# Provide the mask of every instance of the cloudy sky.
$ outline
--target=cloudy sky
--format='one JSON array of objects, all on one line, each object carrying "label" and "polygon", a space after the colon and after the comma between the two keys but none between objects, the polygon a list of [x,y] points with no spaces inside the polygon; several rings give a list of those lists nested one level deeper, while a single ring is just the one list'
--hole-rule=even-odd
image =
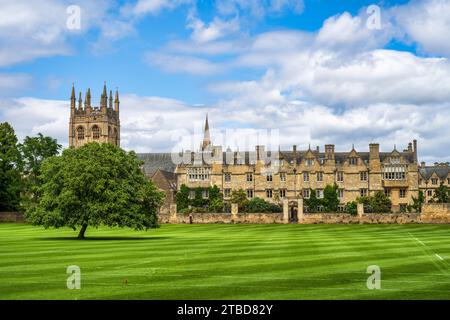
[{"label": "cloudy sky", "polygon": [[73,82],[78,93],[90,87],[97,106],[104,80],[111,89],[120,88],[121,99],[122,147],[140,152],[157,152],[189,147],[189,140],[197,146],[199,130],[208,112],[214,142],[244,148],[240,134],[253,135],[263,132],[277,132],[283,150],[295,144],[302,149],[334,142],[338,151],[349,151],[354,143],[357,150],[367,151],[369,142],[380,142],[382,150],[403,149],[414,139],[419,140],[419,158],[428,162],[450,161],[450,0],[360,0],[143,0],[123,1],[101,0],[0,0],[0,121],[8,121],[14,126],[20,138],[41,133],[55,137],[67,147],[70,90]]}]

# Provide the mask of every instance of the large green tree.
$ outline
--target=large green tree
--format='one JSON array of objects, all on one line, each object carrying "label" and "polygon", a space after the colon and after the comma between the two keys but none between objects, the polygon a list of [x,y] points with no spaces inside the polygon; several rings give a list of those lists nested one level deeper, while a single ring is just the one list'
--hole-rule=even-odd
[{"label": "large green tree", "polygon": [[41,164],[44,160],[58,154],[61,147],[56,140],[50,137],[44,137],[40,132],[37,137],[31,137],[27,136],[22,144],[19,145],[19,149],[21,153],[23,162],[23,177],[22,204],[27,209],[31,206],[35,205],[38,201],[40,196],[38,191],[40,184],[40,178],[39,180]]},{"label": "large green tree", "polygon": [[18,147],[18,141],[14,130],[10,124],[5,122],[6,123],[0,123],[0,211],[9,210],[18,210],[20,203],[21,179],[21,156]]},{"label": "large green tree", "polygon": [[41,196],[37,205],[27,213],[27,217],[33,224],[56,228],[65,226],[75,229],[80,228],[78,237],[82,239],[88,226],[98,227],[99,225],[129,227],[139,230],[157,227],[157,210],[164,202],[164,194],[158,190],[151,181],[147,180],[140,168],[142,162],[138,160],[134,152],[127,152],[111,144],[89,143],[77,149],[67,149],[63,151],[62,155],[49,158],[42,163],[41,172],[42,185],[39,189]]},{"label": "large green tree", "polygon": [[440,186],[436,189],[433,197],[433,201],[437,203],[449,203],[450,199],[450,188],[446,186],[441,182]]}]

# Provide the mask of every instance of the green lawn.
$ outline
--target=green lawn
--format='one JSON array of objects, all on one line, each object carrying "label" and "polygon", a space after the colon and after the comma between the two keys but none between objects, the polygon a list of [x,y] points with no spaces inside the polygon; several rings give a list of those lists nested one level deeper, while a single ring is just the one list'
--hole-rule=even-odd
[{"label": "green lawn", "polygon": [[[23,224],[0,224],[0,299],[450,299],[450,225],[164,225],[159,229],[141,233],[127,229],[87,228],[87,240],[75,240],[77,233],[68,229],[48,230]],[[66,289],[66,267],[77,264],[81,269],[81,290]],[[369,265],[378,265],[381,269],[381,290],[368,290],[366,286],[367,275],[366,270]]]}]

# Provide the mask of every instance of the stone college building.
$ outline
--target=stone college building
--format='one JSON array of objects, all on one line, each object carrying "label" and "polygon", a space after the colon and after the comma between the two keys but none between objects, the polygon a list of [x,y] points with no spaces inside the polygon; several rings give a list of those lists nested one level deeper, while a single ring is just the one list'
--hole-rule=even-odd
[{"label": "stone college building", "polygon": [[[417,197],[420,189],[424,194],[428,202],[433,196],[434,191],[441,183],[450,186],[450,168],[448,163],[437,163],[433,166],[428,166],[424,163],[419,164],[417,154],[417,141],[413,140],[402,150],[393,149],[389,152],[381,152],[379,143],[371,143],[366,151],[352,150],[345,152],[336,151],[333,144],[325,145],[323,151],[318,147],[314,149],[300,150],[294,145],[291,150],[266,151],[264,146],[256,146],[255,150],[242,152],[227,150],[213,144],[211,139],[208,118],[206,118],[203,140],[198,151],[188,151],[175,155],[168,153],[156,153],[138,154],[139,158],[144,161],[143,169],[148,177],[152,179],[158,187],[166,193],[165,210],[173,203],[175,194],[183,184],[192,189],[199,187],[206,188],[216,185],[220,188],[225,200],[230,198],[232,190],[245,189],[248,198],[258,197],[274,203],[280,203],[284,200],[293,201],[300,198],[309,198],[311,189],[315,190],[318,198],[323,197],[323,189],[328,185],[337,184],[340,203],[339,209],[343,210],[347,202],[354,201],[361,196],[372,195],[379,190],[383,192],[392,200],[392,212],[406,211],[407,205],[412,203],[412,197]],[[100,107],[92,107],[90,90],[88,88],[83,107],[81,91],[77,102],[74,88],[72,88],[70,121],[69,126],[69,146],[77,147],[92,141],[120,145],[119,94],[117,90],[113,99],[111,90],[108,97],[105,84],[100,100]],[[182,159],[174,164],[173,158]],[[208,197],[206,189],[203,197]]]}]

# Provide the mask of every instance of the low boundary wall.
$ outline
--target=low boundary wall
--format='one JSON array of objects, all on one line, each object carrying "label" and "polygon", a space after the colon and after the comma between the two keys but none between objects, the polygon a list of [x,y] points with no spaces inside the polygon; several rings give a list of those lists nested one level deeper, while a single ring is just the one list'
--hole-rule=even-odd
[{"label": "low boundary wall", "polygon": [[[303,213],[301,209],[297,216],[297,220],[293,223],[305,224],[406,224],[411,223],[450,224],[450,204],[423,204],[421,213],[364,213],[362,205],[358,206],[358,215],[353,215],[342,213]],[[181,214],[177,213],[176,205],[171,205],[169,213],[159,214],[159,223],[190,223],[190,218],[195,223],[203,224],[226,223],[272,224],[292,223],[289,219],[288,209],[285,205],[282,213],[239,213],[235,205],[232,206],[232,213],[201,213]]]},{"label": "low boundary wall", "polygon": [[0,222],[24,222],[25,220],[24,216],[22,213],[14,212],[0,212]]}]

